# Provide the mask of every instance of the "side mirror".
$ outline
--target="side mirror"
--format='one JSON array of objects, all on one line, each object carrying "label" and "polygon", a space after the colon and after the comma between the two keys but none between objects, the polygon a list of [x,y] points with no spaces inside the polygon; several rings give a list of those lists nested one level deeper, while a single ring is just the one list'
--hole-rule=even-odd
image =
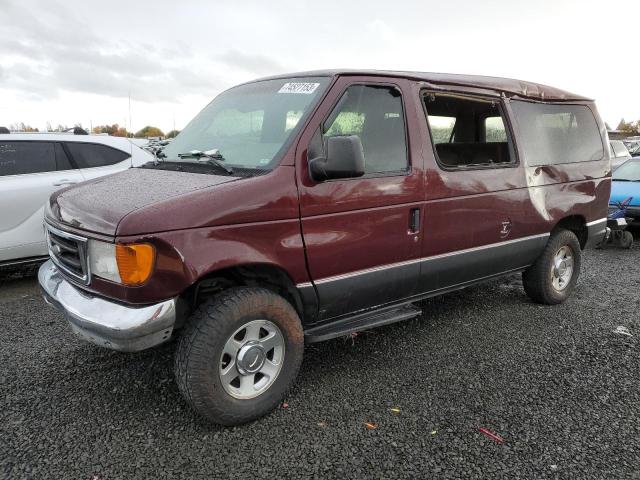
[{"label": "side mirror", "polygon": [[326,149],[326,157],[320,157],[309,160],[309,169],[311,178],[316,181],[322,181],[332,179],[355,178],[364,175],[365,171],[365,164],[363,148],[359,137],[355,135],[345,135],[328,137]]}]

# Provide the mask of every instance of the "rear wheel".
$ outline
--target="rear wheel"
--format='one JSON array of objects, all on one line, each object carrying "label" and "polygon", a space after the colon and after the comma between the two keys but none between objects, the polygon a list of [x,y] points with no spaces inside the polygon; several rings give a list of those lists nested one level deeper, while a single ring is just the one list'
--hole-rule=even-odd
[{"label": "rear wheel", "polygon": [[579,275],[581,262],[581,250],[579,242],[575,234],[567,230],[558,230],[552,234],[543,252],[533,265],[523,272],[523,283],[525,291],[530,298],[539,303],[552,305],[564,302],[569,296],[575,287]]},{"label": "rear wheel", "polygon": [[304,339],[300,320],[294,308],[284,299],[271,291],[260,288],[235,288],[201,304],[190,318],[178,344],[175,360],[175,374],[178,387],[189,404],[204,417],[222,425],[235,425],[253,420],[267,413],[277,406],[297,375],[303,356]]}]

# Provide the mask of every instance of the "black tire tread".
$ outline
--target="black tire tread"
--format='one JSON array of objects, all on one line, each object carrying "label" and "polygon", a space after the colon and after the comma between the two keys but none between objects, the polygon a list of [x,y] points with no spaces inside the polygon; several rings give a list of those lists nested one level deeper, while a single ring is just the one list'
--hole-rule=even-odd
[{"label": "black tire tread", "polygon": [[[196,377],[207,367],[206,352],[215,349],[214,340],[223,337],[229,325],[228,320],[235,318],[248,309],[260,309],[266,307],[286,317],[295,318],[299,327],[298,338],[300,361],[302,356],[303,342],[303,335],[297,312],[287,301],[268,289],[239,287],[227,290],[219,295],[200,304],[190,317],[184,328],[176,349],[174,367],[176,382],[180,391],[189,405],[196,411],[206,418],[222,425],[236,425],[250,421],[272,409],[285,395],[288,388],[278,396],[277,401],[269,401],[274,405],[268,408],[258,408],[256,412],[235,413],[224,408],[209,395],[204,394],[202,388],[194,389],[199,381]],[[296,378],[301,361],[294,362],[291,378]],[[295,359],[295,352],[287,352],[287,355],[294,354]]]}]

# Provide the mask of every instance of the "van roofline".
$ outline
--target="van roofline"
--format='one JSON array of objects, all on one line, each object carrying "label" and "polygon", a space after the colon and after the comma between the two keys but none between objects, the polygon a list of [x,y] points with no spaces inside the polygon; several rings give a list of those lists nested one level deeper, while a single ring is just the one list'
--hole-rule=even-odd
[{"label": "van roofline", "polygon": [[326,76],[330,77],[355,75],[402,78],[424,82],[439,86],[447,86],[470,87],[491,90],[519,97],[543,101],[586,101],[593,102],[593,99],[575,94],[561,89],[537,83],[508,78],[479,75],[474,75],[443,73],[403,71],[342,69],[329,69],[298,72],[283,74],[261,78],[254,81],[281,79],[295,77],[315,77]]}]

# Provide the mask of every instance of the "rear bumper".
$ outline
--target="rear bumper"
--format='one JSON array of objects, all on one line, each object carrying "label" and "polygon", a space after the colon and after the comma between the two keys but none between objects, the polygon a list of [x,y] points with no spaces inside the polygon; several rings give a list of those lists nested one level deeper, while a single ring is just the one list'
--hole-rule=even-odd
[{"label": "rear bumper", "polygon": [[66,281],[50,259],[39,268],[38,277],[44,299],[50,304],[62,312],[74,332],[83,339],[100,346],[116,350],[129,352],[143,350],[163,343],[171,337],[176,319],[176,299],[170,299],[160,303],[139,307],[128,306],[84,292]]},{"label": "rear bumper", "polygon": [[588,239],[585,248],[590,248],[595,247],[601,243],[605,239],[607,232],[607,218],[604,218],[587,223]]}]

